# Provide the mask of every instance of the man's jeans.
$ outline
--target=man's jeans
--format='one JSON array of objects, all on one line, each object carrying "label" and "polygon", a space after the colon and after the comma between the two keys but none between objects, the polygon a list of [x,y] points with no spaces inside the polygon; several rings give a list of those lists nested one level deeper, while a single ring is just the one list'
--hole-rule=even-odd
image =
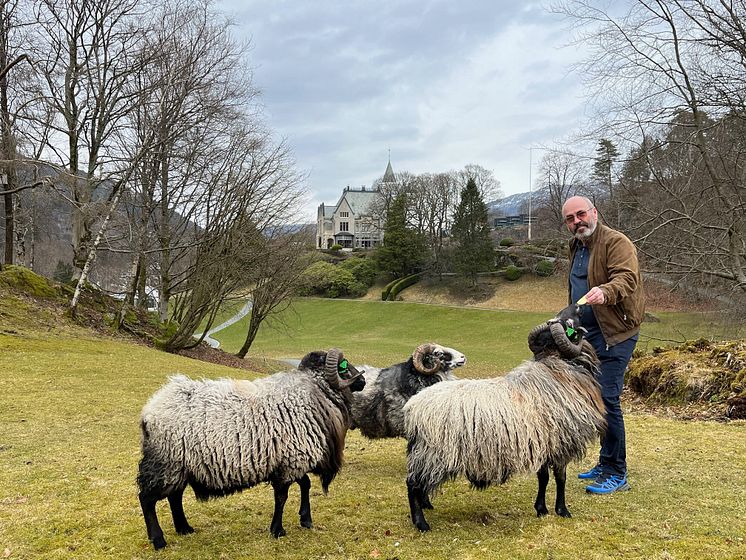
[{"label": "man's jeans", "polygon": [[624,374],[637,342],[638,335],[607,349],[606,343],[600,331],[595,330],[588,333],[587,338],[594,348],[601,362],[601,373],[597,380],[601,386],[602,397],[606,408],[607,430],[605,436],[601,440],[601,449],[599,457],[599,464],[603,469],[605,475],[627,475],[626,454],[625,428],[620,399],[624,380]]}]

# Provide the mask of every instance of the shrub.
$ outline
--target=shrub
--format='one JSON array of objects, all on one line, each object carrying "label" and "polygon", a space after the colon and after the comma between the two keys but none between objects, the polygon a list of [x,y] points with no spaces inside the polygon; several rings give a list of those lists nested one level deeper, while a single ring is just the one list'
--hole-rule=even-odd
[{"label": "shrub", "polygon": [[382,299],[383,301],[387,301],[389,297],[390,292],[394,285],[399,282],[400,278],[397,278],[388,283],[384,288],[382,292]]},{"label": "shrub", "polygon": [[331,252],[332,251],[340,251],[342,248],[343,247],[339,244],[335,244],[330,247]]},{"label": "shrub", "polygon": [[378,273],[377,267],[373,261],[368,259],[357,257],[352,257],[340,263],[340,267],[351,272],[357,281],[359,282],[367,288],[374,284]]},{"label": "shrub", "polygon": [[348,296],[356,297],[366,294],[367,288],[358,281],[350,271],[343,268],[324,261],[318,261],[305,269],[301,276],[299,291],[299,295],[315,295],[332,298]]},{"label": "shrub", "polygon": [[499,241],[499,245],[503,247],[510,247],[514,245],[515,243],[513,239],[509,237],[505,237],[507,238],[503,238]]},{"label": "shrub", "polygon": [[520,278],[522,274],[520,269],[518,267],[511,265],[506,268],[505,273],[505,278],[510,281],[514,281]]},{"label": "shrub", "polygon": [[393,284],[388,295],[388,299],[393,301],[401,291],[419,281],[421,274],[417,273],[400,279]]},{"label": "shrub", "polygon": [[536,274],[543,277],[548,277],[552,275],[554,271],[554,262],[547,260],[542,260],[537,263],[535,270]]}]

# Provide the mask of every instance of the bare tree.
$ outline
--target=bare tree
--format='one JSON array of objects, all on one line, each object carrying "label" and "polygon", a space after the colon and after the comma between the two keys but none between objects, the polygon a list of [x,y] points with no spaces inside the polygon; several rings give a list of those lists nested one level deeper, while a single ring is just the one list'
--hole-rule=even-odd
[{"label": "bare tree", "polygon": [[419,177],[422,185],[420,196],[424,227],[421,232],[426,236],[431,252],[431,270],[439,274],[447,270],[448,264],[445,260],[445,242],[450,233],[453,222],[453,218],[459,201],[459,192],[457,179],[453,173],[439,173],[435,174],[424,174]]},{"label": "bare tree", "polygon": [[[15,0],[0,0],[0,158],[3,162],[0,166],[0,186],[2,186],[5,217],[5,237],[4,264],[14,264],[14,243],[17,236],[15,211],[19,201],[14,196],[18,191],[18,179],[16,171],[17,149],[17,137],[15,129],[15,109],[12,105],[11,96],[15,97],[16,92],[10,83],[11,77],[19,74],[13,71],[18,64],[29,60],[27,53],[21,51],[22,47],[19,38],[19,30],[25,23],[23,19],[24,14],[19,8],[19,3]],[[17,84],[23,82],[16,79]]]},{"label": "bare tree", "polygon": [[242,346],[237,353],[237,357],[244,358],[254,341],[260,326],[268,319],[279,314],[290,306],[298,287],[301,275],[313,258],[313,253],[307,249],[312,243],[312,236],[307,232],[301,231],[294,233],[279,232],[275,239],[267,239],[260,266],[254,269],[255,278],[251,286],[251,311],[246,337]]},{"label": "bare tree", "polygon": [[587,179],[588,173],[587,161],[583,158],[566,151],[559,150],[548,150],[541,160],[538,174],[542,189],[542,198],[536,205],[537,226],[548,238],[564,232],[562,207],[565,200],[569,197],[578,194],[589,196]]},{"label": "bare tree", "polygon": [[130,97],[135,100],[128,120],[133,133],[129,153],[134,154],[147,137],[155,138],[155,147],[141,159],[132,184],[129,200],[132,220],[122,236],[132,257],[122,312],[135,301],[136,292],[141,306],[145,300],[146,285],[158,285],[160,318],[167,321],[170,298],[184,285],[200,232],[199,224],[212,200],[209,194],[226,175],[226,166],[234,162],[230,153],[240,141],[237,151],[243,153],[266,134],[250,117],[254,106],[252,99],[256,93],[244,62],[246,49],[229,37],[227,20],[212,10],[210,1],[190,2],[175,0],[162,3],[153,11],[138,70],[130,85]]},{"label": "bare tree", "polygon": [[[67,170],[68,191],[73,207],[73,235],[74,265],[81,271],[90,252],[95,222],[106,210],[97,204],[98,192],[109,190],[110,178],[120,176],[130,165],[117,148],[117,136],[122,134],[122,122],[131,109],[128,84],[138,63],[142,36],[141,26],[145,10],[139,0],[40,0],[34,4],[36,19],[32,41],[35,66],[42,76],[40,94],[54,119],[52,133],[46,140],[44,157]],[[104,192],[103,198],[109,198],[110,192]]]},{"label": "bare tree", "polygon": [[500,183],[494,176],[494,172],[476,164],[467,164],[462,171],[457,172],[459,192],[465,188],[471,178],[475,183],[483,200],[488,203],[496,200],[502,197],[502,191]]},{"label": "bare tree", "polygon": [[284,143],[274,144],[269,137],[253,137],[242,129],[237,129],[232,137],[232,143],[226,144],[219,167],[212,169],[206,188],[200,192],[203,203],[193,214],[192,246],[182,272],[174,284],[175,292],[172,317],[178,324],[178,330],[165,345],[171,350],[196,344],[190,337],[205,319],[207,332],[223,301],[238,290],[247,286],[247,279],[257,278],[256,270],[263,270],[264,239],[279,228],[292,223],[304,191],[302,177],[294,171],[294,162]]},{"label": "bare tree", "polygon": [[[562,10],[578,24],[579,37],[592,51],[580,69],[592,88],[605,131],[610,129],[620,141],[641,147],[652,178],[652,183],[625,186],[626,208],[636,210],[635,219],[629,219],[627,231],[647,258],[648,269],[691,280],[705,278],[710,289],[746,293],[746,195],[743,164],[746,147],[736,134],[744,115],[743,95],[746,60],[743,55],[746,6],[742,0],[736,2],[665,0],[627,2],[625,11],[612,13],[599,3],[583,1],[565,3]],[[676,161],[679,169],[670,167]]]}]

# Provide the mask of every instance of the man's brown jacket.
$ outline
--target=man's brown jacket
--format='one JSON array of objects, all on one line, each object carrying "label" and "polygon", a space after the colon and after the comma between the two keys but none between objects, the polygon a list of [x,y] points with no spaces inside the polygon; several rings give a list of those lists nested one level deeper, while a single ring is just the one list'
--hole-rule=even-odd
[{"label": "man's brown jacket", "polygon": [[[594,305],[593,310],[602,332],[608,346],[613,346],[637,334],[644,315],[645,300],[635,245],[625,235],[598,222],[595,232],[586,241],[586,246],[589,250],[588,277],[589,289],[597,286],[603,291],[605,298],[604,305]],[[574,237],[570,244],[570,272],[575,253],[581,242]]]}]

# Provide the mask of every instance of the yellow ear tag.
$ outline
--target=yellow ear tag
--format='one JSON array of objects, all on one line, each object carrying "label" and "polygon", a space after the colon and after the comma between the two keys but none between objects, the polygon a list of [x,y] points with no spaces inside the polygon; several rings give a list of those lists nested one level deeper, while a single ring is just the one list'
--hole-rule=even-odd
[{"label": "yellow ear tag", "polygon": [[586,304],[587,300],[586,301],[586,296],[584,295],[577,301],[577,305],[582,305]]}]

